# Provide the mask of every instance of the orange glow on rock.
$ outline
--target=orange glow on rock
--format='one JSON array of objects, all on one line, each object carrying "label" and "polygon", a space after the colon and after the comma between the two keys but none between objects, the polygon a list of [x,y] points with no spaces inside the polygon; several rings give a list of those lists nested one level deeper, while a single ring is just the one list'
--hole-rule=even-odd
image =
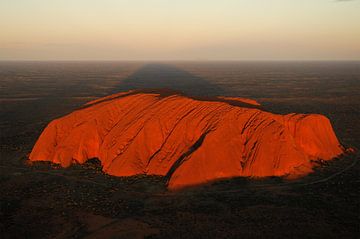
[{"label": "orange glow on rock", "polygon": [[[179,94],[160,91],[141,92],[137,91],[129,91],[105,97],[88,103],[82,108],[49,123],[37,141],[29,157],[31,161],[49,161],[66,167],[74,163],[82,163],[92,158],[98,158],[101,162],[104,172],[117,176],[128,176],[140,174],[169,176],[169,189],[175,189],[204,183],[218,179],[245,176],[261,177],[270,176],[299,176],[311,172],[315,159],[329,160],[343,153],[343,149],[336,137],[329,120],[325,116],[314,114],[299,114],[277,115],[254,108],[236,106],[226,103],[226,99],[234,100],[235,98],[221,98],[217,101],[196,100]],[[241,98],[236,99],[251,105],[258,105],[257,101]]]}]

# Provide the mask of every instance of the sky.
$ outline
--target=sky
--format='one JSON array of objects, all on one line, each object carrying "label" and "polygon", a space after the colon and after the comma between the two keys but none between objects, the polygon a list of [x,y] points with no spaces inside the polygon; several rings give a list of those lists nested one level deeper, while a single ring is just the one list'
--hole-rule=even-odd
[{"label": "sky", "polygon": [[360,0],[50,0],[0,0],[0,60],[360,60]]}]

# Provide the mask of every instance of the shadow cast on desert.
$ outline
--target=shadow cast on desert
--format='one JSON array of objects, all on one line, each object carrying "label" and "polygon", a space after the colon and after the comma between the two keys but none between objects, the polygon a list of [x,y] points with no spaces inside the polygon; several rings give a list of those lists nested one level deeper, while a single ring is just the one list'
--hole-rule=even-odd
[{"label": "shadow cast on desert", "polygon": [[146,64],[124,80],[116,87],[114,89],[113,93],[137,89],[169,89],[182,92],[187,95],[198,96],[214,96],[223,95],[229,92],[203,78],[194,75],[186,71],[169,64],[152,63],[150,64]]}]

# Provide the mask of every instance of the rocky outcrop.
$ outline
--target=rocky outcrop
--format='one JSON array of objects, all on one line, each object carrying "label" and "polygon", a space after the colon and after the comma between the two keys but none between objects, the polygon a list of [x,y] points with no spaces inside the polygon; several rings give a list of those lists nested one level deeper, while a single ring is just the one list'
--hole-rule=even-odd
[{"label": "rocky outcrop", "polygon": [[[318,159],[329,160],[343,153],[343,149],[336,137],[329,121],[325,116],[314,114],[299,114],[277,115],[257,109],[258,102],[248,99],[223,97],[216,100],[198,100],[175,93],[150,91],[151,92],[130,91],[113,95],[90,102],[83,107],[61,118],[53,120],[45,129],[36,143],[29,157],[31,161],[49,161],[66,167],[74,163],[82,163],[92,158],[98,158],[101,162],[104,172],[117,176],[128,176],[140,174],[161,175],[169,178],[168,187],[172,189],[209,182],[217,179],[241,176],[250,176],[257,177],[290,175],[294,176],[306,174],[312,171],[313,161]],[[243,102],[243,107],[230,103],[235,101]]]}]

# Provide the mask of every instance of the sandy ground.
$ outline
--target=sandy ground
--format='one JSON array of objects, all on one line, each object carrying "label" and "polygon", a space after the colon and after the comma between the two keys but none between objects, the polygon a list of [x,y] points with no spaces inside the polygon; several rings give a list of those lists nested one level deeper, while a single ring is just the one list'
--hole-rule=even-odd
[{"label": "sandy ground", "polygon": [[126,178],[111,177],[102,173],[97,160],[91,160],[85,165],[76,165],[66,169],[46,163],[27,164],[26,159],[36,139],[50,120],[72,111],[87,101],[121,90],[132,88],[155,86],[173,87],[191,94],[218,94],[230,96],[250,97],[260,101],[265,109],[278,113],[300,112],[305,113],[321,113],[329,117],[340,140],[346,146],[359,147],[360,85],[360,70],[359,63],[340,64],[328,63],[281,65],[272,64],[256,65],[249,63],[190,63],[179,62],[171,65],[130,63],[0,63],[0,131],[0,238],[241,238],[359,238],[360,196],[360,167],[358,154],[349,155],[319,166],[313,174],[291,182],[277,177],[258,180],[243,178],[219,181],[178,192],[167,192],[164,178],[139,176]]}]

